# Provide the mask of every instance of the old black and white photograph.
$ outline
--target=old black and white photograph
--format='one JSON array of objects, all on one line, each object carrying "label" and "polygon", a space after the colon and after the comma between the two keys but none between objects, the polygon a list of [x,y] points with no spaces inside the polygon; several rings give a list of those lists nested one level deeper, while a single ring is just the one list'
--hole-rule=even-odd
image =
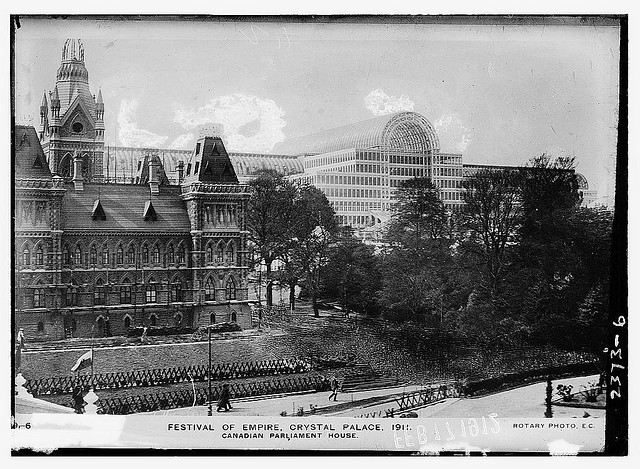
[{"label": "old black and white photograph", "polygon": [[77,448],[375,452],[430,454],[540,453],[545,454],[626,454],[627,409],[626,142],[626,16],[560,16],[69,16],[15,15],[11,17],[11,221],[11,325],[12,447],[15,454]]}]

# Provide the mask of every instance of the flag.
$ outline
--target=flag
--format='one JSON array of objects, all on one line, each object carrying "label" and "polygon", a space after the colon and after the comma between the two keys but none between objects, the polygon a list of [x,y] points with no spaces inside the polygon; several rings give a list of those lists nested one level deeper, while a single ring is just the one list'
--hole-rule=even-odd
[{"label": "flag", "polygon": [[72,372],[75,372],[90,366],[92,365],[92,349],[84,354],[80,357],[79,358],[75,364],[71,369]]}]

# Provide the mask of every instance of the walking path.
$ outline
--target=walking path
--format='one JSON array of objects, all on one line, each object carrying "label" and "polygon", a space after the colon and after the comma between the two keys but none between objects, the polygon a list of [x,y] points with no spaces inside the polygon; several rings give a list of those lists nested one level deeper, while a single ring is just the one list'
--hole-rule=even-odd
[{"label": "walking path", "polygon": [[[321,409],[321,416],[334,417],[357,417],[363,414],[398,407],[394,400],[394,396],[419,390],[423,386],[407,386],[339,394],[336,402],[328,401],[329,392],[297,394],[273,398],[232,399],[233,410],[216,414],[214,402],[214,415],[253,416],[278,416],[285,410],[288,416],[296,412],[299,407],[303,407],[307,416],[311,405]],[[421,418],[480,417],[496,413],[498,418],[543,418],[545,409],[546,382],[542,382],[478,398],[450,398],[413,411]],[[604,418],[606,412],[602,409],[593,409],[553,406],[553,416],[559,418],[584,417],[586,411],[589,417]],[[155,412],[151,414],[178,416],[207,416],[207,406],[194,407]],[[589,382],[598,381],[598,375],[573,378],[564,378],[552,383],[554,388],[559,384],[571,384],[577,392]],[[371,399],[378,397],[382,402],[372,403]],[[344,409],[345,405],[352,402],[355,406]],[[336,407],[335,411],[331,411],[331,407]],[[367,400],[361,404],[357,402]]]},{"label": "walking path", "polygon": [[[359,409],[363,407],[356,405],[358,401],[379,397],[391,399],[393,395],[400,395],[404,392],[411,392],[421,389],[421,386],[401,386],[392,388],[377,389],[350,393],[339,393],[336,401],[328,401],[330,391],[293,394],[286,395],[281,397],[263,398],[232,399],[231,403],[233,407],[231,411],[218,413],[217,415],[250,416],[279,416],[284,410],[289,415],[296,412],[299,407],[303,407],[306,415],[310,410],[310,404],[322,410],[322,415],[332,416],[332,413],[325,413],[325,408],[337,406],[344,409],[344,404],[354,403]],[[184,408],[153,412],[151,414],[161,415],[200,416],[207,416],[207,406],[195,406],[197,407]],[[387,404],[387,408],[394,406],[396,402]],[[215,402],[214,403],[214,415],[216,415]]]}]

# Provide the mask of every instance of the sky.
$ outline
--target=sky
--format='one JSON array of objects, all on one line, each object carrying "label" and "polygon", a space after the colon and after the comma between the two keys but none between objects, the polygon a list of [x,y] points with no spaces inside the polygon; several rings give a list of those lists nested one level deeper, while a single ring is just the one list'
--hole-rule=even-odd
[{"label": "sky", "polygon": [[112,145],[191,149],[202,125],[222,124],[228,151],[270,153],[279,141],[402,110],[418,111],[435,125],[443,152],[461,152],[465,163],[518,165],[545,152],[555,156],[576,156],[577,170],[585,175],[604,203],[612,196],[617,132],[619,52],[619,29],[611,26],[544,25],[530,26],[418,24],[346,24],[274,22],[53,20],[42,18],[22,18],[15,40],[15,121],[39,125],[39,108],[44,90],[52,91],[64,41],[70,37],[83,40],[91,92],[102,90],[105,104],[106,143]]}]

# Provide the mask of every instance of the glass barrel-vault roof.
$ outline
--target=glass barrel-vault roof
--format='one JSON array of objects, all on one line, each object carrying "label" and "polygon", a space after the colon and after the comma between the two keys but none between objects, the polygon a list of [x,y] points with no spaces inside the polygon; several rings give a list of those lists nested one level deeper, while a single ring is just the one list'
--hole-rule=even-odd
[{"label": "glass barrel-vault roof", "polygon": [[360,149],[377,149],[417,153],[427,153],[439,150],[439,142],[433,125],[422,115],[414,112],[401,112],[375,118],[301,137],[289,139],[275,146],[274,151],[280,154],[298,155],[303,154],[317,154],[355,148]]}]

